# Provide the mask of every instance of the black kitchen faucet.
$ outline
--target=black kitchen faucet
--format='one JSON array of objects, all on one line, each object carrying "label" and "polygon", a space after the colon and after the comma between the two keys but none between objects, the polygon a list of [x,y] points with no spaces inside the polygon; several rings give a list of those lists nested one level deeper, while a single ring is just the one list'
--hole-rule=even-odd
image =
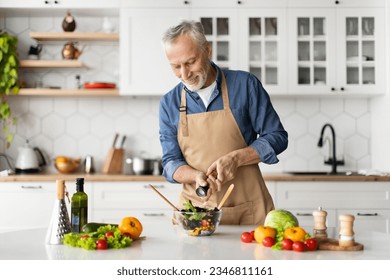
[{"label": "black kitchen faucet", "polygon": [[337,160],[336,155],[336,142],[335,131],[332,125],[328,123],[327,123],[323,125],[321,132],[320,138],[318,142],[318,147],[322,147],[323,145],[323,135],[326,128],[327,127],[329,127],[331,129],[332,137],[332,157],[330,154],[328,159],[324,161],[324,163],[332,166],[331,174],[336,174],[337,172],[337,165],[344,165],[344,160]]}]

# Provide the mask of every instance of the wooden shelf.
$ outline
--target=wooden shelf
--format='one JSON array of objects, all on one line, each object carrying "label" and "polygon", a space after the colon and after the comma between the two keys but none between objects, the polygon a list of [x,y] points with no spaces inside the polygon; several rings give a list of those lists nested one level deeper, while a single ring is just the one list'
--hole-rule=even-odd
[{"label": "wooden shelf", "polygon": [[61,89],[39,88],[20,88],[18,95],[23,96],[59,96],[82,97],[105,96],[119,96],[119,89]]},{"label": "wooden shelf", "polygon": [[64,41],[68,40],[81,41],[119,41],[119,34],[117,33],[90,32],[30,32],[30,37],[38,41]]},{"label": "wooden shelf", "polygon": [[83,68],[87,67],[85,64],[78,60],[21,60],[19,66],[19,67],[24,68]]}]

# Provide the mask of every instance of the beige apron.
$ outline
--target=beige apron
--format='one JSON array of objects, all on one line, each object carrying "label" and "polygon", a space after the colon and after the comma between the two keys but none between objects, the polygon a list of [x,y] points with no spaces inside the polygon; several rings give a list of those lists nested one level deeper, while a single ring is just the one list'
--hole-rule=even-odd
[{"label": "beige apron", "polygon": [[[213,111],[187,115],[186,112],[186,93],[183,88],[181,98],[180,117],[178,129],[178,141],[183,155],[189,166],[206,173],[207,169],[215,160],[231,151],[247,147],[246,143],[230,109],[228,94],[225,78],[222,70],[222,84],[223,110]],[[223,212],[221,224],[262,225],[267,213],[274,208],[273,202],[263,179],[258,164],[240,167],[237,172],[236,178],[231,181],[224,184],[221,191],[213,194],[205,206],[202,204],[204,203],[195,193],[195,184],[183,184],[183,188],[181,193],[178,207],[182,209],[183,203],[187,200],[191,200],[194,205],[212,208],[216,207],[222,198],[231,182],[235,184],[235,188],[222,208]]]}]

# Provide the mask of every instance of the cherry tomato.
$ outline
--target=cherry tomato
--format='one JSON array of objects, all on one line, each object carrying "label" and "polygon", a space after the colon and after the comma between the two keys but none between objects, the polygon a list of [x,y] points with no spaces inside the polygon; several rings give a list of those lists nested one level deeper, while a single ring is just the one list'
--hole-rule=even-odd
[{"label": "cherry tomato", "polygon": [[272,247],[275,243],[275,242],[274,238],[273,238],[269,236],[268,236],[266,237],[262,240],[262,242],[263,246],[268,247]]},{"label": "cherry tomato", "polygon": [[80,240],[83,240],[89,238],[89,235],[84,235],[80,237]]},{"label": "cherry tomato", "polygon": [[281,246],[283,250],[292,250],[293,242],[291,239],[283,239],[281,243]]},{"label": "cherry tomato", "polygon": [[247,243],[251,243],[253,240],[253,238],[250,232],[244,232],[241,234],[241,238],[240,238],[242,242]]},{"label": "cherry tomato", "polygon": [[312,238],[307,238],[309,239],[306,239],[304,243],[306,247],[309,251],[312,251],[317,249],[317,243],[316,239]]},{"label": "cherry tomato", "polygon": [[253,241],[254,239],[255,241],[254,233],[256,232],[253,230],[250,232],[252,236]]},{"label": "cherry tomato", "polygon": [[305,248],[305,244],[303,242],[299,241],[295,241],[294,243],[293,241],[292,249],[297,252],[304,252]]},{"label": "cherry tomato", "polygon": [[114,233],[110,231],[109,231],[105,233],[105,237],[106,239],[111,236],[114,237]]},{"label": "cherry tomato", "polygon": [[98,239],[96,242],[96,249],[100,250],[104,250],[107,249],[108,245],[107,241],[104,239]]}]

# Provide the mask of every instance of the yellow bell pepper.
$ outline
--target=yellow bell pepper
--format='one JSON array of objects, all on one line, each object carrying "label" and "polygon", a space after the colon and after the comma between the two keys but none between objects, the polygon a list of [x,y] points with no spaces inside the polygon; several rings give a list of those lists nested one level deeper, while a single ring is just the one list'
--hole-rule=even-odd
[{"label": "yellow bell pepper", "polygon": [[142,224],[137,218],[133,217],[129,216],[131,217],[124,217],[121,221],[121,222],[118,226],[118,228],[121,232],[122,234],[126,234],[130,236],[131,239],[138,239],[140,236],[142,232],[143,228]]}]

